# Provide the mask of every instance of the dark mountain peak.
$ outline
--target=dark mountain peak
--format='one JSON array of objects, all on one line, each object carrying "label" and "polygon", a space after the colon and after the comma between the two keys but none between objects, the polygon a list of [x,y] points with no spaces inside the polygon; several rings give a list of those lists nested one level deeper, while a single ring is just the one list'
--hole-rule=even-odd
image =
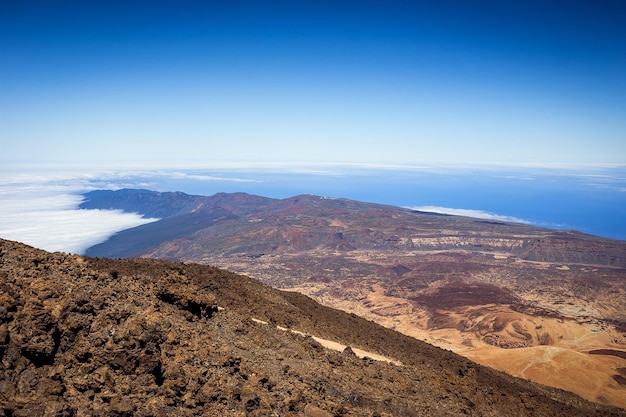
[{"label": "dark mountain peak", "polygon": [[294,204],[303,204],[311,202],[316,202],[325,198],[314,194],[301,194],[299,195],[298,195],[286,198],[283,200],[287,203]]},{"label": "dark mountain peak", "polygon": [[260,210],[264,210],[279,200],[249,194],[241,192],[231,193],[219,193],[209,196],[190,195],[182,192],[161,192],[139,189],[123,189],[119,190],[99,190],[83,193],[85,199],[79,206],[83,209],[117,209],[141,214],[145,217],[165,218],[184,215],[203,209],[209,208],[222,207],[240,215]]},{"label": "dark mountain peak", "polygon": [[300,212],[312,215],[348,215],[356,213],[370,213],[375,212],[381,216],[386,212],[390,215],[390,213],[408,211],[408,210],[397,207],[379,204],[375,203],[363,202],[342,198],[327,197],[310,194],[303,194],[284,199],[276,207],[276,209],[291,210],[289,209],[299,208]]},{"label": "dark mountain peak", "polygon": [[264,197],[261,197],[244,192],[233,192],[229,193],[225,192],[218,192],[211,196],[212,198],[217,199],[229,199],[233,198],[237,199],[262,198]]},{"label": "dark mountain peak", "polygon": [[180,214],[185,213],[193,209],[197,203],[206,197],[189,195],[181,192],[161,192],[139,189],[121,189],[116,191],[108,190],[97,190],[85,193],[83,195],[85,199],[79,206],[82,209],[116,209],[128,212],[138,213],[146,217],[161,218],[165,218]]},{"label": "dark mountain peak", "polygon": [[250,194],[242,192],[237,192],[235,193],[218,193],[206,198],[205,204],[213,206],[218,206],[226,208],[241,216],[251,212],[268,210],[266,209],[280,200]]}]

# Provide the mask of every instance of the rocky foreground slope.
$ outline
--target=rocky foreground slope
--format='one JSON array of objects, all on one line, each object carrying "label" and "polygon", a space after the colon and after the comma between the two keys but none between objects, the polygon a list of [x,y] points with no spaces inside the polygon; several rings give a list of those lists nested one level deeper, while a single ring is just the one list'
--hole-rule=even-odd
[{"label": "rocky foreground slope", "polygon": [[[623,410],[590,403],[572,394],[531,383],[481,366],[453,354],[349,314],[321,306],[303,295],[275,290],[249,278],[208,266],[143,259],[110,260],[47,252],[0,239],[0,415],[9,416],[301,416],[570,416],[626,416]],[[357,357],[352,351],[357,349],[386,357],[400,364]],[[329,350],[317,341],[324,339],[353,347],[344,351]]]}]

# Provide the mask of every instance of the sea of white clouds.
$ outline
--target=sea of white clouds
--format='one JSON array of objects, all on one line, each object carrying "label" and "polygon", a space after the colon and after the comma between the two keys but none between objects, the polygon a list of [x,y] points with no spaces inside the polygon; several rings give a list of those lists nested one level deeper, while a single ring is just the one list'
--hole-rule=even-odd
[{"label": "sea of white clouds", "polygon": [[116,232],[156,220],[143,218],[139,214],[127,213],[117,210],[79,210],[78,207],[82,200],[79,193],[86,190],[79,183],[76,188],[69,186],[62,187],[52,184],[47,188],[45,182],[25,184],[0,184],[0,238],[18,241],[48,251],[60,251],[70,253],[81,253],[91,246],[104,241]]}]

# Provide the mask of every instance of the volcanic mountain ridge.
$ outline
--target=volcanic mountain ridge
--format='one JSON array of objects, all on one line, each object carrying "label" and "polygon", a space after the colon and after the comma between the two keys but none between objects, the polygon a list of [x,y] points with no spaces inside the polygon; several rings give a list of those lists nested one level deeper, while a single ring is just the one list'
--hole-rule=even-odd
[{"label": "volcanic mountain ridge", "polygon": [[162,220],[118,233],[105,243],[88,249],[88,255],[116,257],[140,256],[209,264],[244,274],[278,288],[296,290],[326,305],[356,314],[403,333],[456,352],[475,361],[533,381],[575,392],[587,399],[626,408],[626,383],[624,379],[626,338],[626,242],[600,238],[571,231],[552,230],[520,224],[432,214],[383,205],[305,195],[279,200],[238,193],[206,197],[138,190],[88,192],[83,208],[115,208],[142,213],[148,216],[164,216]]}]

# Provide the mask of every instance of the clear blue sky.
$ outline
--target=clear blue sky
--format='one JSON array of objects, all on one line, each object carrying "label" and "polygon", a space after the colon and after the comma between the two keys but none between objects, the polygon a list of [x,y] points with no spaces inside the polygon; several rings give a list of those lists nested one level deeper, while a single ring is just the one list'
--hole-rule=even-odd
[{"label": "clear blue sky", "polygon": [[520,163],[626,163],[626,3],[619,1],[365,1],[353,2],[300,0],[280,2],[139,1],[0,1],[0,160],[7,162],[113,163],[172,163],[181,161],[324,162],[379,163],[483,162]]}]

